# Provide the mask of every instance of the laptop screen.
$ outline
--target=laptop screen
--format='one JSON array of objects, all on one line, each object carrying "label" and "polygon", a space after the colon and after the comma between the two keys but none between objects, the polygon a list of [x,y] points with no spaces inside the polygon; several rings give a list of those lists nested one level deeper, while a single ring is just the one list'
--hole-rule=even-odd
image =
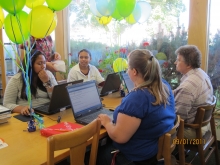
[{"label": "laptop screen", "polygon": [[80,116],[92,110],[94,110],[98,109],[102,107],[102,105],[97,89],[95,81],[90,81],[74,85],[72,86],[68,86],[67,89],[71,103],[72,107],[75,117]]},{"label": "laptop screen", "polygon": [[111,73],[110,75],[109,73],[106,79],[105,83],[100,93],[101,96],[107,95],[111,92],[115,92],[119,90],[121,82],[121,81],[120,77],[118,73]]},{"label": "laptop screen", "polygon": [[122,73],[122,76],[125,84],[128,91],[128,92],[132,92],[130,91],[134,88],[134,84],[131,80],[128,74],[126,73]]}]

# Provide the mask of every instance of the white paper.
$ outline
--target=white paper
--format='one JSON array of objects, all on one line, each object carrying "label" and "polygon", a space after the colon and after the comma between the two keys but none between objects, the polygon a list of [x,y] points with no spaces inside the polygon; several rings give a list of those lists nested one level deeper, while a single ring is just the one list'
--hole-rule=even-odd
[{"label": "white paper", "polygon": [[4,142],[0,139],[0,149],[4,148],[8,146],[8,144]]},{"label": "white paper", "polygon": [[56,60],[52,62],[54,67],[57,71],[64,72],[65,74],[66,70],[65,62],[61,60]]},{"label": "white paper", "polygon": [[9,109],[1,105],[0,106],[0,114],[1,112],[5,112],[9,111]]}]

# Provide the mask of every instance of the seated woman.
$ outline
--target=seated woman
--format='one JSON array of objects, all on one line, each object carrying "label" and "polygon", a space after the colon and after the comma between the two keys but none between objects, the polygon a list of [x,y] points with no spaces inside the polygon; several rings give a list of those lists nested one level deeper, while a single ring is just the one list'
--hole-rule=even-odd
[{"label": "seated woman", "polygon": [[175,112],[174,97],[171,89],[168,83],[164,80],[162,80],[160,66],[157,60],[150,51],[142,49],[132,51],[128,57],[128,70],[127,72],[130,78],[135,84],[135,88],[124,98],[119,106],[115,109],[113,117],[113,122],[107,115],[103,114],[99,115],[98,118],[106,129],[107,133],[114,143],[109,143],[98,151],[97,164],[104,165],[111,164],[111,161],[114,154],[110,154],[113,150],[117,150],[121,151],[117,154],[116,161],[116,165],[122,165],[120,164],[131,163],[128,165],[140,165],[145,164],[152,165],[157,164],[156,155],[158,151],[158,140],[160,136],[172,129],[176,117]]},{"label": "seated woman", "polygon": [[[31,83],[30,85],[32,101],[32,107],[35,107],[41,104],[43,104],[49,102],[51,94],[52,94],[53,86],[57,85],[55,78],[51,72],[47,70],[45,70],[46,68],[46,62],[45,57],[41,52],[36,50],[32,50],[30,54],[31,54],[31,65],[28,66],[29,75],[32,75],[30,79]],[[29,115],[29,104],[27,99],[26,90],[26,84],[21,70],[19,70],[19,72],[10,79],[6,87],[3,103],[4,106],[12,110],[12,112],[20,113],[23,115]],[[23,60],[24,72],[25,70],[26,73],[27,69],[25,66],[25,60]]]},{"label": "seated woman", "polygon": [[67,81],[70,82],[70,81],[74,81],[82,79],[85,81],[95,80],[99,85],[103,84],[104,80],[100,73],[96,67],[88,63],[91,61],[91,54],[88,50],[84,49],[82,49],[78,54],[79,63],[72,68],[69,72]]}]

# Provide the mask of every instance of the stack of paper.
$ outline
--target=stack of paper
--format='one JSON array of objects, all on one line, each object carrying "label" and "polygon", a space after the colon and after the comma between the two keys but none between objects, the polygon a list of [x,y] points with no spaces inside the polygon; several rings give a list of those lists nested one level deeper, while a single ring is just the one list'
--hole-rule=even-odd
[{"label": "stack of paper", "polygon": [[0,106],[0,124],[3,123],[7,122],[8,120],[11,116],[11,110],[1,105]]}]

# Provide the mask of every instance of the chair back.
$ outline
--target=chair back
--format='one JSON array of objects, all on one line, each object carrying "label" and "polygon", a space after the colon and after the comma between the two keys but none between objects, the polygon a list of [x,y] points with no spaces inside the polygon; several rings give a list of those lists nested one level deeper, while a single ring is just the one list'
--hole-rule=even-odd
[{"label": "chair back", "polygon": [[195,117],[194,124],[198,124],[198,128],[200,126],[204,127],[203,126],[207,125],[210,121],[212,117],[213,113],[215,110],[216,101],[216,97],[214,95],[213,98],[213,103],[212,105],[204,106],[197,108],[197,112]]},{"label": "chair back", "polygon": [[171,165],[171,154],[175,148],[176,146],[175,140],[177,139],[177,136],[180,124],[180,117],[181,116],[177,115],[174,127],[167,133],[163,134],[165,135],[160,136],[158,143],[158,149],[157,158],[158,160],[164,158],[164,164],[167,165]]},{"label": "chair back", "polygon": [[[194,139],[196,140],[196,144],[189,144],[185,145],[185,149],[189,150],[190,151],[194,151],[195,154],[196,152],[195,156],[197,156],[197,152],[198,153],[201,165],[205,165],[210,158],[212,153],[215,152],[216,164],[220,164],[219,157],[218,149],[218,145],[217,140],[215,127],[214,114],[216,102],[216,98],[214,95],[213,100],[213,104],[208,106],[205,106],[197,108],[197,111],[195,119],[193,123],[191,124],[185,123],[184,125],[192,129],[195,129],[196,135],[196,137]],[[211,130],[212,131],[207,131],[203,137],[202,133],[202,127],[203,127],[209,124],[210,122]],[[194,156],[190,162],[191,164],[195,157]]]},{"label": "chair back", "polygon": [[99,120],[94,120],[94,121],[87,125],[77,130],[70,132],[54,135],[47,138],[47,164],[50,165],[54,165],[54,151],[70,148],[70,157],[71,165],[84,165],[84,160],[87,144],[88,146],[88,141],[92,136],[92,143],[90,156],[89,165],[95,165],[96,163],[96,159],[98,147],[100,130],[101,124]]}]

